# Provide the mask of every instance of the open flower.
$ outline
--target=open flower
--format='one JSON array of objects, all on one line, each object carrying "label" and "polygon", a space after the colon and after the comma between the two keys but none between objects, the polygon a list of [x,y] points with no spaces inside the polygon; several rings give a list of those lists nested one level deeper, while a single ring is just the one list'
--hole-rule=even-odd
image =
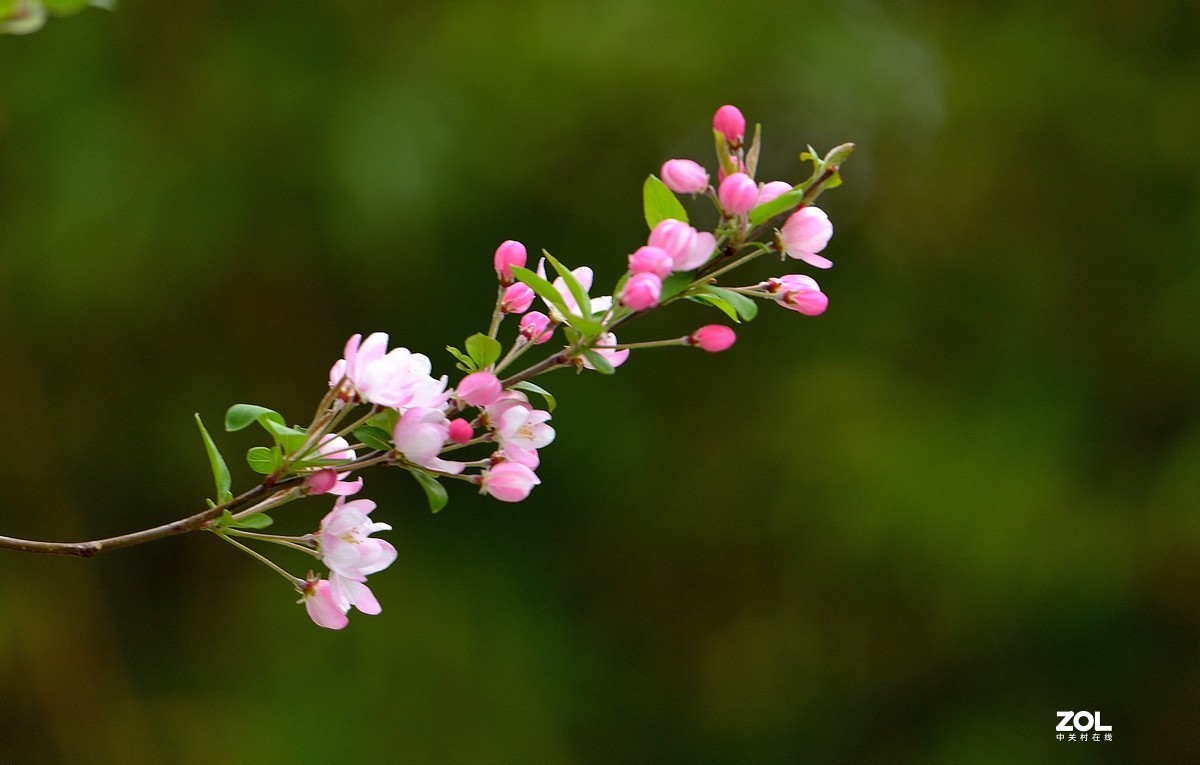
[{"label": "open flower", "polygon": [[814,278],[797,273],[769,279],[763,286],[774,295],[777,301],[784,307],[809,316],[816,316],[822,314],[828,306],[828,298],[821,290]]},{"label": "open flower", "polygon": [[511,406],[500,415],[496,424],[496,435],[504,447],[514,446],[523,449],[539,449],[548,445],[554,440],[555,432],[553,428],[545,423],[552,418],[549,412],[529,408],[525,406]]},{"label": "open flower", "polygon": [[344,357],[333,365],[330,375],[330,385],[336,385],[343,379],[347,380],[359,397],[373,404],[402,409],[412,406],[439,407],[447,402],[449,395],[446,391],[447,377],[436,379],[431,376],[432,365],[428,357],[400,347],[387,352],[388,337],[387,333],[373,333],[364,340],[357,334],[351,337],[345,348]]},{"label": "open flower", "polygon": [[311,619],[319,626],[335,630],[343,629],[348,623],[347,608],[342,608],[333,594],[330,581],[323,579],[310,579],[302,592],[302,598],[299,602],[304,603],[307,612]]},{"label": "open flower", "polygon": [[463,463],[444,460],[438,457],[450,437],[450,424],[444,412],[439,409],[419,408],[415,407],[407,410],[398,421],[393,434],[395,447],[408,461],[420,466],[445,473],[458,474],[465,468]]},{"label": "open flower", "polygon": [[833,233],[832,225],[826,213],[819,208],[809,206],[801,209],[792,214],[784,224],[779,233],[779,242],[786,255],[803,261],[817,268],[827,269],[833,265],[831,261],[817,254],[826,247]]},{"label": "open flower", "polygon": [[365,499],[347,501],[339,496],[332,511],[324,517],[316,536],[321,559],[333,573],[355,581],[363,581],[368,575],[385,569],[395,561],[397,553],[394,547],[385,540],[372,538],[372,533],[392,529],[388,524],[372,522],[369,516],[376,506],[373,501]]},{"label": "open flower", "polygon": [[502,462],[483,472],[480,481],[481,491],[505,502],[520,502],[527,498],[534,486],[539,485],[540,481],[532,470],[524,465],[516,462]]}]

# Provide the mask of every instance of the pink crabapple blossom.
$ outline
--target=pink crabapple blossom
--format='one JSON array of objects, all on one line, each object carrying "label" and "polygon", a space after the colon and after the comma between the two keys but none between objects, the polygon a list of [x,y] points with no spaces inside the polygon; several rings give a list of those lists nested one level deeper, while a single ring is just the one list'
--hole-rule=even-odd
[{"label": "pink crabapple blossom", "polygon": [[388,337],[387,333],[373,333],[364,340],[356,333],[346,345],[344,357],[333,365],[330,375],[330,386],[337,385],[344,377],[362,400],[387,407],[404,408],[411,406],[436,407],[445,404],[449,397],[445,390],[447,378],[434,379],[431,375],[432,365],[428,357],[422,354],[415,354],[404,348],[396,348],[387,353]]},{"label": "pink crabapple blossom", "polygon": [[817,268],[828,269],[833,265],[831,261],[817,254],[826,247],[833,233],[833,229],[826,213],[821,209],[809,206],[802,208],[791,215],[780,230],[779,237],[780,246],[789,257],[801,260]]},{"label": "pink crabapple blossom", "polygon": [[660,247],[646,245],[635,251],[629,258],[629,269],[632,274],[645,273],[653,273],[661,279],[666,279],[674,269],[674,260],[667,251]]},{"label": "pink crabapple blossom", "polygon": [[345,613],[352,606],[364,614],[373,615],[378,615],[382,610],[381,606],[376,598],[365,582],[365,577],[357,578],[342,576],[335,572],[330,574],[330,593],[336,605]]},{"label": "pink crabapple blossom", "polygon": [[624,288],[621,299],[622,303],[635,311],[645,311],[657,305],[660,299],[662,290],[662,281],[655,273],[645,272],[634,274],[627,282]]},{"label": "pink crabapple blossom", "polygon": [[506,240],[497,249],[494,256],[494,267],[502,284],[507,285],[512,283],[514,278],[511,270],[511,266],[524,267],[527,262],[527,252],[525,247],[522,243],[512,240]]},{"label": "pink crabapple blossom", "polygon": [[729,144],[736,146],[740,144],[744,137],[746,128],[746,120],[742,113],[735,105],[723,105],[715,113],[713,119],[713,127],[725,137]]},{"label": "pink crabapple blossom", "polygon": [[664,163],[661,169],[662,181],[671,191],[681,194],[697,194],[706,190],[709,183],[709,174],[702,166],[692,160],[684,159],[672,159]]},{"label": "pink crabapple blossom", "polygon": [[817,316],[823,314],[828,305],[828,298],[821,290],[814,278],[797,273],[769,279],[764,285],[768,292],[772,292],[780,305],[808,316]]},{"label": "pink crabapple blossom", "polygon": [[479,371],[468,375],[460,382],[456,389],[456,396],[470,406],[477,407],[487,406],[498,398],[503,390],[503,386],[495,374],[489,371]]},{"label": "pink crabapple blossom", "polygon": [[728,214],[737,216],[746,214],[756,205],[759,194],[758,186],[749,176],[742,172],[738,172],[730,175],[721,182],[718,195],[722,206]]},{"label": "pink crabapple blossom", "polygon": [[548,411],[530,409],[523,406],[513,406],[506,409],[496,420],[496,435],[503,447],[514,446],[521,449],[541,449],[553,442],[555,435],[554,429],[545,423],[552,418]]},{"label": "pink crabapple blossom", "polygon": [[457,418],[449,422],[448,429],[448,439],[459,445],[465,444],[472,440],[474,436],[474,432],[470,422],[463,418]]},{"label": "pink crabapple blossom", "polygon": [[377,507],[373,501],[365,499],[347,501],[339,496],[333,509],[324,518],[316,535],[316,539],[321,560],[329,567],[332,573],[360,582],[368,575],[385,569],[395,561],[398,553],[388,541],[370,537],[373,533],[392,529],[389,524],[372,522],[369,515]]},{"label": "pink crabapple blossom", "polygon": [[[597,346],[594,351],[607,361],[613,368],[618,367],[625,363],[629,356],[630,352],[629,348],[617,349],[613,347],[618,345],[616,335],[612,333],[607,333],[598,337]],[[581,363],[587,369],[594,370],[595,368],[585,357]]]},{"label": "pink crabapple blossom", "polygon": [[723,352],[732,346],[736,340],[736,334],[730,327],[715,324],[701,327],[690,335],[688,339],[688,343],[709,352]]},{"label": "pink crabapple blossom", "polygon": [[793,190],[792,184],[782,181],[772,181],[763,185],[759,192],[756,206],[765,204],[776,199],[783,194]]},{"label": "pink crabapple blossom", "polygon": [[510,314],[522,314],[530,308],[535,297],[535,293],[533,289],[524,283],[516,282],[507,287],[501,300],[501,311]]},{"label": "pink crabapple blossom", "polygon": [[346,611],[339,606],[333,595],[330,582],[324,579],[311,579],[305,585],[300,602],[304,603],[307,613],[316,625],[329,629],[340,630],[347,626],[349,622]]},{"label": "pink crabapple blossom", "polygon": [[[323,469],[306,477],[305,486],[311,494],[318,495],[329,493],[341,496],[353,495],[360,491],[364,480],[360,477],[352,481],[345,480],[350,475],[349,471],[341,472],[331,469]],[[318,454],[323,459],[343,461],[350,461],[356,458],[356,452],[351,449],[345,438],[330,433],[322,437],[318,449]]]},{"label": "pink crabapple blossom", "polygon": [[465,467],[463,463],[444,460],[438,456],[449,439],[450,426],[444,412],[439,409],[411,408],[401,416],[394,429],[393,440],[396,450],[410,462],[416,465],[441,472],[455,475],[461,473]]},{"label": "pink crabapple blossom", "polygon": [[674,271],[692,271],[708,261],[716,248],[716,240],[713,234],[706,232],[699,232],[687,223],[674,219],[664,219],[657,224],[648,236],[648,245],[661,248],[672,257]]},{"label": "pink crabapple blossom", "polygon": [[520,335],[527,340],[539,345],[550,340],[554,330],[550,329],[551,321],[546,314],[536,311],[531,311],[523,316],[519,325]]},{"label": "pink crabapple blossom", "polygon": [[483,471],[480,478],[481,492],[488,494],[501,501],[513,503],[523,501],[540,482],[533,470],[520,463],[505,461]]}]

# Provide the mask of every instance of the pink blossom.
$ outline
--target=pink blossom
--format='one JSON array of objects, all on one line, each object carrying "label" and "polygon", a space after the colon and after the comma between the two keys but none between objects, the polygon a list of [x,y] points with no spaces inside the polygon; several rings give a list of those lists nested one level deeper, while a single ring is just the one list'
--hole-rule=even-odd
[{"label": "pink blossom", "polygon": [[416,465],[441,472],[453,474],[461,473],[464,468],[464,463],[444,460],[438,456],[449,439],[450,426],[444,412],[439,409],[417,408],[410,408],[401,416],[394,430],[394,447],[410,462]]},{"label": "pink blossom", "polygon": [[555,430],[545,422],[552,418],[548,411],[530,409],[523,406],[513,406],[508,408],[495,420],[497,437],[504,447],[513,446],[522,449],[540,449],[551,443],[555,437]]},{"label": "pink blossom", "polygon": [[662,180],[668,188],[677,193],[686,194],[694,194],[702,192],[708,187],[709,179],[709,174],[702,166],[692,160],[684,159],[672,159],[664,163],[661,169]]},{"label": "pink blossom", "polygon": [[487,406],[500,396],[503,389],[502,384],[495,374],[489,371],[481,371],[466,375],[456,388],[456,396],[470,406],[479,407]]},{"label": "pink blossom", "polygon": [[828,306],[828,298],[821,290],[817,282],[807,275],[791,274],[770,279],[765,283],[767,290],[775,294],[776,300],[784,307],[809,316],[816,316],[822,314]]},{"label": "pink blossom", "polygon": [[716,240],[712,233],[700,232],[686,223],[673,219],[664,219],[655,226],[648,238],[648,245],[663,249],[672,257],[674,271],[691,271],[706,263],[712,256],[716,247]]},{"label": "pink blossom", "polygon": [[348,611],[351,606],[368,615],[378,615],[382,610],[378,601],[365,582],[365,577],[357,578],[343,576],[333,571],[330,576],[330,594],[337,605],[343,612]]},{"label": "pink blossom", "polygon": [[746,126],[746,121],[742,113],[737,107],[730,105],[723,105],[716,112],[713,119],[713,125],[716,130],[723,134],[727,141],[734,146],[739,145],[744,137]]},{"label": "pink blossom", "polygon": [[544,313],[532,311],[522,317],[519,327],[521,336],[537,344],[546,343],[551,337],[554,331],[550,327],[550,318]]},{"label": "pink blossom", "polygon": [[507,240],[498,247],[494,256],[494,267],[502,284],[511,284],[514,278],[511,270],[512,266],[524,267],[527,262],[527,252],[525,246],[519,242],[511,240]]},{"label": "pink blossom", "polygon": [[705,325],[691,334],[688,339],[690,344],[709,352],[720,352],[726,350],[732,346],[736,339],[736,334],[731,328],[721,325]]},{"label": "pink blossom", "polygon": [[517,463],[525,466],[531,470],[536,470],[540,464],[540,458],[537,449],[524,449],[507,443],[506,445],[495,453],[501,459]]},{"label": "pink blossom", "polygon": [[485,408],[489,420],[494,426],[510,408],[519,407],[528,410],[533,409],[526,394],[518,390],[508,389],[492,404]]},{"label": "pink blossom", "polygon": [[767,203],[792,190],[794,186],[784,181],[773,181],[763,185],[759,192],[756,205],[762,205]]},{"label": "pink blossom", "polygon": [[506,502],[520,502],[527,498],[534,486],[539,485],[540,481],[532,470],[524,465],[516,462],[503,462],[481,472],[481,492],[489,494],[499,500]]},{"label": "pink blossom", "polygon": [[364,400],[387,407],[402,408],[412,406],[437,407],[446,403],[449,397],[445,390],[447,378],[434,379],[431,375],[432,366],[430,360],[422,354],[415,354],[404,348],[397,348],[385,353],[388,342],[387,333],[373,333],[363,342],[358,334],[351,337],[346,346],[344,357],[332,366],[330,378],[331,385],[337,385],[343,378],[349,382],[356,394]]},{"label": "pink blossom", "polygon": [[660,299],[662,290],[662,281],[658,276],[652,273],[636,273],[626,282],[621,299],[624,304],[635,311],[644,311],[657,305]]},{"label": "pink blossom", "polygon": [[[305,485],[311,494],[318,495],[329,493],[341,496],[353,495],[360,491],[364,480],[360,477],[352,481],[345,480],[350,475],[350,471],[337,472],[331,469],[324,469],[310,475],[305,479]],[[349,444],[345,438],[326,433],[322,438],[318,448],[320,458],[329,460],[348,461],[355,459],[356,455],[355,451],[349,448]]]},{"label": "pink blossom", "polygon": [[825,248],[834,231],[826,213],[821,209],[809,206],[796,211],[784,224],[779,235],[780,245],[788,256],[801,260],[815,267],[825,269],[831,267],[832,262],[817,254]]},{"label": "pink blossom", "polygon": [[465,444],[472,440],[474,433],[470,423],[465,418],[457,418],[449,422],[448,429],[448,438],[455,443],[460,444]]},{"label": "pink blossom", "polygon": [[759,192],[756,182],[744,173],[739,172],[730,175],[721,182],[718,195],[723,209],[730,215],[743,215],[749,212],[757,202]]},{"label": "pink blossom", "polygon": [[322,579],[308,580],[299,602],[305,603],[306,610],[311,619],[319,626],[335,630],[340,630],[347,626],[349,620],[346,614],[346,609],[342,609],[332,594],[330,581]]},{"label": "pink blossom", "polygon": [[532,288],[523,283],[517,282],[507,287],[501,301],[501,311],[505,313],[520,314],[528,310],[532,304],[535,294]]},{"label": "pink blossom", "polygon": [[[597,345],[595,352],[608,361],[614,368],[622,365],[627,360],[630,353],[629,349],[624,349],[618,350],[612,347],[618,345],[617,337],[612,333],[608,333],[598,338]],[[582,364],[586,369],[596,369],[585,357],[582,361]]]},{"label": "pink blossom", "polygon": [[396,549],[386,540],[371,538],[372,533],[392,529],[388,524],[371,522],[369,515],[376,507],[374,501],[363,499],[348,501],[339,496],[332,511],[325,516],[316,535],[319,552],[322,560],[330,569],[332,573],[358,581],[391,565],[397,557]]},{"label": "pink blossom", "polygon": [[629,258],[629,269],[632,274],[645,273],[655,274],[660,280],[668,277],[673,270],[674,262],[670,253],[660,247],[647,245],[639,248]]}]

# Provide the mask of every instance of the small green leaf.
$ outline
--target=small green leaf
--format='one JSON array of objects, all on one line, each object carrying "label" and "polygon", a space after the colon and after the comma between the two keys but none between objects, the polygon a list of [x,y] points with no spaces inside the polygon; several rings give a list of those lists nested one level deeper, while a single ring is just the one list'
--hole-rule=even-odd
[{"label": "small green leaf", "polygon": [[478,371],[473,359],[455,347],[451,346],[446,346],[446,350],[458,360],[463,371],[471,372]]},{"label": "small green leaf", "polygon": [[465,346],[466,352],[476,365],[477,369],[483,369],[493,364],[499,359],[502,352],[502,346],[498,341],[478,332],[466,339]]},{"label": "small green leaf", "polygon": [[401,415],[398,410],[392,408],[388,408],[368,419],[367,424],[384,431],[385,435],[393,433]]},{"label": "small green leaf", "polygon": [[715,307],[722,311],[735,322],[741,321],[735,308],[727,301],[717,296],[709,294],[697,294],[688,297],[688,299]]},{"label": "small green leaf", "polygon": [[542,387],[529,381],[522,381],[513,386],[514,388],[539,394],[546,400],[548,411],[552,412],[556,409],[557,403],[555,397]]},{"label": "small green leaf", "polygon": [[198,413],[195,413],[195,419],[202,436],[217,490],[217,504],[225,503],[232,499],[231,488],[231,479],[228,467],[204,425]]},{"label": "small green leaf", "polygon": [[736,173],[739,169],[733,156],[726,138],[722,132],[714,128],[713,131],[717,157],[722,169],[727,176]]},{"label": "small green leaf", "polygon": [[393,447],[390,436],[387,431],[381,429],[370,425],[366,425],[353,431],[353,434],[360,442],[373,449],[385,452],[391,451]]},{"label": "small green leaf", "polygon": [[565,302],[561,294],[555,289],[551,283],[526,268],[515,266],[511,266],[515,278],[529,286],[541,298],[556,308],[565,316],[569,313]]},{"label": "small green leaf", "polygon": [[259,512],[248,516],[235,521],[235,526],[239,528],[252,529],[261,529],[269,527],[273,524],[273,519],[264,513]]},{"label": "small green leaf", "polygon": [[410,470],[411,474],[415,477],[426,493],[430,508],[433,513],[437,513],[445,507],[448,502],[448,494],[444,486],[433,476],[417,470]]},{"label": "small green leaf", "polygon": [[246,457],[249,467],[258,474],[269,475],[281,467],[282,459],[281,451],[278,446],[273,447],[255,446],[248,451]]},{"label": "small green leaf", "polygon": [[686,210],[674,193],[655,175],[651,174],[646,180],[643,187],[643,199],[644,215],[648,226],[652,231],[662,220],[673,219],[689,222]]},{"label": "small green leaf", "polygon": [[[706,292],[728,302],[736,311],[741,320],[752,321],[758,314],[758,304],[756,300],[740,293],[716,286],[707,286]],[[735,320],[740,320],[735,316]]]},{"label": "small green leaf", "polygon": [[832,149],[827,154],[823,161],[826,167],[831,167],[836,168],[840,167],[853,152],[856,147],[854,143],[844,143]]},{"label": "small green leaf", "polygon": [[258,421],[261,417],[265,417],[282,425],[286,422],[283,417],[273,410],[252,404],[237,404],[230,407],[225,416],[225,428],[227,432],[239,431]]},{"label": "small green leaf", "polygon": [[780,214],[788,211],[800,204],[804,196],[805,190],[801,188],[795,188],[791,191],[785,192],[773,200],[757,206],[750,211],[749,218],[751,225],[757,226]]},{"label": "small green leaf", "polygon": [[663,281],[662,291],[660,297],[660,303],[664,302],[671,298],[675,297],[681,293],[692,283],[693,279],[691,275],[686,273],[675,273]]},{"label": "small green leaf", "polygon": [[590,308],[591,302],[587,292],[571,271],[544,249],[543,254],[567,286],[578,307],[580,316],[590,318]]},{"label": "small green leaf", "polygon": [[291,454],[302,448],[308,439],[307,433],[299,429],[288,427],[272,419],[263,418],[259,421],[272,436],[285,453]]},{"label": "small green leaf", "polygon": [[587,360],[596,370],[602,374],[610,375],[615,373],[615,369],[607,359],[599,353],[591,348],[588,348],[583,350],[583,355]]}]

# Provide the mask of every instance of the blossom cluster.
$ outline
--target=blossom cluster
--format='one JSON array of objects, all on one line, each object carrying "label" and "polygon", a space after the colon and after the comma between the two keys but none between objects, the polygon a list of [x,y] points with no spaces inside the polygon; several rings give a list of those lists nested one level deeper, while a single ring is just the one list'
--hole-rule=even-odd
[{"label": "blossom cluster", "polygon": [[[231,506],[210,528],[242,548],[247,538],[307,551],[327,567],[329,574],[294,577],[257,553],[250,551],[293,581],[311,618],[320,626],[339,630],[347,624],[350,609],[374,615],[382,610],[366,579],[396,561],[396,548],[373,535],[392,528],[371,518],[376,503],[356,497],[365,485],[359,471],[377,465],[400,467],[412,473],[437,513],[449,499],[442,481],[460,481],[503,503],[522,502],[539,484],[540,451],[556,440],[551,416],[557,401],[532,379],[562,367],[612,374],[638,349],[684,345],[716,353],[733,347],[737,333],[725,324],[707,324],[682,337],[623,343],[615,331],[631,318],[683,299],[717,309],[738,324],[753,319],[760,299],[812,317],[825,312],[829,300],[813,277],[798,273],[770,276],[742,286],[720,286],[719,279],[768,252],[822,270],[833,264],[821,254],[833,235],[828,215],[810,204],[823,188],[839,182],[838,167],[853,147],[847,143],[820,159],[809,149],[813,175],[802,183],[756,181],[759,130],[748,143],[743,113],[728,104],[715,112],[713,126],[717,150],[716,185],[708,169],[692,159],[669,159],[642,189],[648,236],[625,257],[623,271],[608,294],[591,295],[598,279],[591,266],[568,267],[546,251],[533,265],[525,244],[511,240],[499,244],[491,261],[499,285],[489,328],[466,339],[462,348],[447,346],[460,375],[437,374],[428,355],[392,346],[386,332],[352,336],[329,372],[329,389],[309,427],[289,427],[275,411],[252,405],[236,405],[225,417],[228,431],[257,422],[273,437],[274,446],[250,449],[249,466],[266,476],[258,494],[268,498],[241,507],[215,467],[220,457],[205,432],[221,499]],[[264,511],[302,496],[333,495],[335,504],[315,533],[291,537],[262,533],[271,520]],[[712,231],[693,227],[680,196],[708,199],[716,208],[719,221]],[[551,353],[518,371],[510,371],[529,351],[549,345]],[[502,334],[506,320],[516,325]]]}]

